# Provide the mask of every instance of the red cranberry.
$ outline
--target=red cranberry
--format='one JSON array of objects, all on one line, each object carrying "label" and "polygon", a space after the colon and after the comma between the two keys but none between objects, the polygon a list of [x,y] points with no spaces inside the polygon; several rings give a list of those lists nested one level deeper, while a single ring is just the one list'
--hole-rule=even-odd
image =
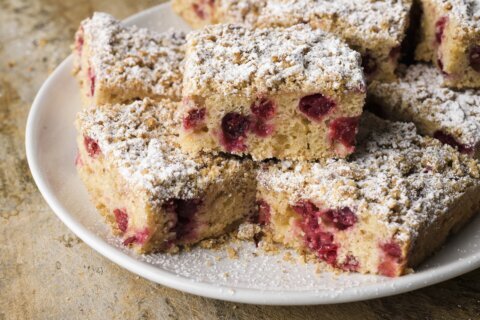
[{"label": "red cranberry", "polygon": [[338,118],[330,122],[328,134],[331,142],[339,142],[346,148],[348,152],[353,152],[354,148],[356,135],[358,131],[359,117],[344,117]]},{"label": "red cranberry", "polygon": [[398,275],[398,264],[395,262],[391,260],[387,259],[387,260],[381,262],[378,267],[378,272],[381,276],[382,275],[389,277],[394,277]]},{"label": "red cranberry", "polygon": [[195,232],[195,227],[196,221],[195,216],[203,202],[199,199],[190,199],[186,200],[182,199],[169,199],[163,206],[166,211],[174,213],[177,215],[177,222],[174,228],[178,239],[184,239],[189,238],[194,236]]},{"label": "red cranberry", "polygon": [[358,269],[360,265],[357,259],[352,255],[347,255],[345,260],[340,267],[344,270],[347,271],[354,272],[358,271]]},{"label": "red cranberry", "polygon": [[93,98],[95,91],[95,81],[96,77],[94,72],[92,68],[90,66],[88,69],[88,76],[90,83],[90,94]]},{"label": "red cranberry", "polygon": [[131,236],[124,240],[123,244],[126,246],[127,246],[133,243],[142,244],[148,239],[150,233],[148,229],[146,228],[144,229],[136,232],[134,236]]},{"label": "red cranberry", "polygon": [[470,63],[470,65],[475,71],[480,72],[480,45],[473,45],[470,49],[469,57]]},{"label": "red cranberry", "polygon": [[249,128],[251,132],[260,137],[266,137],[270,135],[274,132],[274,126],[264,121],[263,119],[252,116],[250,120]]},{"label": "red cranberry", "polygon": [[377,64],[376,60],[368,53],[364,53],[366,54],[362,55],[362,65],[365,75],[368,76],[372,75],[376,72],[378,67]]},{"label": "red cranberry", "polygon": [[330,209],[323,211],[322,217],[334,225],[338,230],[344,230],[354,225],[357,221],[357,216],[349,207],[345,207],[340,209]]},{"label": "red cranberry", "polygon": [[84,44],[84,40],[83,33],[84,35],[83,27],[80,27],[80,29],[77,35],[75,46],[75,50],[76,49],[79,56],[81,57],[82,53],[83,46]]},{"label": "red cranberry", "polygon": [[385,243],[381,245],[381,249],[384,251],[387,256],[394,258],[399,258],[402,256],[402,252],[400,246],[396,243],[392,241],[391,242]]},{"label": "red cranberry", "polygon": [[184,117],[183,122],[183,126],[186,130],[191,129],[198,129],[199,127],[203,125],[206,113],[206,109],[204,108],[200,108],[202,109],[191,109],[188,113],[186,117]]},{"label": "red cranberry", "polygon": [[102,153],[101,152],[100,148],[97,142],[93,139],[87,136],[84,136],[84,145],[90,157],[95,158],[98,154]]},{"label": "red cranberry", "polygon": [[192,6],[192,8],[195,13],[200,19],[204,20],[206,17],[206,12],[204,10],[203,6],[200,5],[196,3],[195,2]]},{"label": "red cranberry", "polygon": [[451,135],[442,131],[436,131],[434,134],[434,138],[438,139],[441,143],[447,144],[455,148],[460,152],[466,154],[472,154],[474,150],[473,149],[475,148],[460,143]]},{"label": "red cranberry", "polygon": [[437,44],[441,44],[444,32],[445,27],[448,21],[448,19],[446,16],[442,16],[435,24],[435,39]]},{"label": "red cranberry", "polygon": [[266,201],[262,200],[258,200],[257,202],[258,208],[258,223],[261,225],[265,225],[269,224],[271,215],[271,210],[269,205]]},{"label": "red cranberry", "polygon": [[333,110],[336,105],[335,102],[321,94],[315,94],[307,96],[301,98],[299,104],[299,110],[303,113],[309,118],[315,121],[319,121],[326,115]]},{"label": "red cranberry", "polygon": [[230,112],[225,115],[222,120],[221,125],[223,136],[223,141],[228,152],[237,150],[242,151],[246,148],[243,141],[249,128],[250,121],[248,117],[238,113],[234,112]]},{"label": "red cranberry", "polygon": [[292,207],[293,210],[302,216],[301,227],[304,234],[304,240],[308,248],[315,252],[320,259],[323,260],[332,265],[336,264],[338,246],[334,242],[334,237],[332,233],[328,232],[323,232],[318,222],[319,217],[321,213],[318,208],[312,202],[305,200],[301,200]]},{"label": "red cranberry", "polygon": [[394,60],[396,61],[400,55],[401,51],[401,46],[397,46],[393,48],[392,48],[389,54],[390,59]]},{"label": "red cranberry", "polygon": [[128,226],[128,216],[126,212],[126,209],[116,209],[112,212],[114,213],[118,228],[120,231],[124,232],[127,230]]},{"label": "red cranberry", "polygon": [[78,152],[75,159],[75,166],[81,166],[83,165],[83,161],[82,161],[80,153]]},{"label": "red cranberry", "polygon": [[275,112],[275,106],[274,102],[270,100],[265,98],[263,98],[256,100],[251,106],[251,110],[254,115],[261,119],[266,120],[270,119],[274,116]]}]

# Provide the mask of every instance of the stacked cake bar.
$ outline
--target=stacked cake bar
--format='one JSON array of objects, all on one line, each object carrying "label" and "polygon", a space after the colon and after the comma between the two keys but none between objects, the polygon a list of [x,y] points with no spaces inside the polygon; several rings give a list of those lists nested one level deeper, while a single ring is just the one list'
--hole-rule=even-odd
[{"label": "stacked cake bar", "polygon": [[403,76],[393,83],[385,83],[374,81],[369,87],[369,98],[376,111],[381,115],[395,120],[413,122],[422,134],[429,135],[455,147],[461,152],[478,158],[480,154],[480,96],[477,90],[470,90],[456,91],[442,86],[443,78],[441,72],[432,66],[418,64],[408,67]]},{"label": "stacked cake bar", "polygon": [[209,26],[200,31],[193,32],[187,37],[183,94],[181,145],[187,152],[228,152],[240,155],[250,154],[256,161],[271,158],[312,160],[325,157],[337,156],[344,157],[353,152],[358,121],[363,109],[366,89],[360,62],[360,55],[337,38],[320,30],[313,30],[308,26],[296,26],[284,29],[273,28],[253,29],[244,26],[228,24]]},{"label": "stacked cake bar", "polygon": [[394,73],[400,53],[400,47],[409,23],[409,11],[412,4],[412,0],[382,0],[378,1],[364,0],[338,0],[334,1],[322,0],[302,0],[298,1],[288,0],[173,0],[173,7],[191,26],[198,27],[210,23],[243,23],[260,28],[281,26],[286,27],[298,24],[308,24],[313,28],[318,28],[332,33],[342,38],[353,48],[357,49],[363,55],[363,66],[368,79],[391,80],[395,78]]},{"label": "stacked cake bar", "polygon": [[255,180],[251,161],[207,156],[192,157],[182,152],[174,141],[175,113],[178,104],[167,100],[156,102],[147,99],[136,101],[127,105],[106,105],[95,108],[87,108],[78,115],[76,125],[79,133],[77,141],[79,153],[76,163],[78,171],[88,190],[96,207],[111,225],[116,234],[121,236],[125,245],[133,246],[139,252],[146,252],[174,249],[177,244],[190,244],[206,238],[220,235],[253,212],[255,204]]},{"label": "stacked cake bar", "polygon": [[433,139],[419,136],[413,124],[387,122],[367,113],[362,117],[360,145],[357,152],[350,160],[332,159],[323,164],[303,162],[281,162],[277,164],[265,164],[258,174],[258,199],[264,220],[268,221],[267,227],[276,241],[314,254],[321,260],[341,270],[396,276],[404,274],[409,267],[414,267],[441,245],[451,232],[458,229],[474,214],[480,210],[480,166],[478,162]]},{"label": "stacked cake bar", "polygon": [[459,88],[468,87],[480,87],[480,2],[476,0],[420,0],[423,13],[421,21],[421,40],[416,51],[416,58],[421,61],[431,61],[442,72],[445,85]]}]

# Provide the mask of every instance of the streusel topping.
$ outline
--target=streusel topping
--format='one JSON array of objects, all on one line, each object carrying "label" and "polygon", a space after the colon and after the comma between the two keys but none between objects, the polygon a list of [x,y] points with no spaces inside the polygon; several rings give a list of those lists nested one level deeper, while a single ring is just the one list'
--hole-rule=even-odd
[{"label": "streusel topping", "polygon": [[359,90],[365,87],[363,74],[360,64],[360,55],[334,36],[319,30],[313,30],[309,27],[300,25],[285,29],[252,29],[239,25],[214,25],[187,35],[187,53],[184,78],[184,95],[203,93],[226,94],[243,94],[249,96],[265,92],[316,92],[320,89],[339,90]]},{"label": "streusel topping", "polygon": [[223,181],[222,173],[229,168],[239,167],[237,162],[205,156],[192,157],[182,152],[176,142],[175,130],[171,130],[179,123],[176,111],[177,104],[167,101],[153,102],[147,99],[127,105],[104,106],[80,112],[77,118],[77,126],[80,133],[91,138],[97,142],[103,155],[116,167],[126,180],[134,186],[148,191],[153,198],[162,200],[173,198],[194,198],[211,183]]},{"label": "streusel topping", "polygon": [[472,28],[476,31],[480,31],[480,0],[433,0],[434,3],[441,8],[450,11],[452,15],[456,18],[461,25],[470,28]]},{"label": "streusel topping", "polygon": [[172,90],[180,97],[182,75],[181,66],[184,55],[185,34],[182,32],[170,31],[162,33],[157,33],[141,28],[125,26],[108,14],[96,12],[93,17],[82,22],[84,37],[89,40],[92,52],[90,62],[94,68],[97,81],[105,81],[107,85],[114,85],[118,87],[124,87],[127,91],[132,84],[140,84],[152,91],[152,94],[162,96],[167,94],[167,90]]},{"label": "streusel topping", "polygon": [[289,195],[292,204],[301,199],[317,199],[323,201],[326,206],[332,208],[350,207],[356,211],[360,218],[364,215],[372,215],[385,224],[399,240],[405,240],[418,234],[422,229],[431,224],[441,215],[447,212],[458,199],[470,188],[480,186],[480,166],[477,161],[460,154],[449,146],[445,146],[430,138],[425,138],[418,135],[413,124],[384,121],[366,113],[362,120],[361,142],[358,151],[349,161],[332,159],[323,164],[285,162],[275,165],[266,166],[258,175],[259,185],[277,192],[284,192]]},{"label": "streusel topping", "polygon": [[406,71],[404,76],[396,81],[391,83],[382,83],[374,81],[369,87],[369,91],[375,96],[381,97],[387,103],[391,105],[399,106],[403,109],[407,109],[408,113],[436,124],[440,130],[452,134],[460,143],[471,146],[475,146],[480,141],[480,96],[476,90],[470,90],[456,91],[442,86],[443,81],[443,77],[440,71],[433,67],[425,65],[420,64],[410,66]]},{"label": "streusel topping", "polygon": [[399,43],[403,38],[404,30],[412,0],[381,0],[377,1],[367,0],[262,0],[220,0],[220,13],[227,22],[242,22],[259,26],[268,26],[277,25],[288,26],[300,23],[316,22],[326,28],[328,24],[324,19],[334,21],[328,29],[334,29],[341,32],[347,38],[359,38],[364,40],[367,45],[372,41],[376,43],[384,42],[393,43]]}]

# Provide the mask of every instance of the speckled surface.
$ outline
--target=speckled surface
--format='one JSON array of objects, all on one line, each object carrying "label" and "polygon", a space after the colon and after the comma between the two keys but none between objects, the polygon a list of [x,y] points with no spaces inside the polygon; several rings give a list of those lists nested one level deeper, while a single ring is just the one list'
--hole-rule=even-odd
[{"label": "speckled surface", "polygon": [[52,69],[67,56],[73,34],[79,22],[93,11],[105,11],[122,18],[161,2],[152,0],[122,1],[98,0],[94,1],[50,0],[25,1],[15,0],[0,0],[0,151],[0,247],[0,320],[9,319],[381,319],[480,319],[480,270],[432,287],[393,297],[341,305],[298,307],[275,307],[233,304],[194,296],[161,286],[140,278],[117,266],[98,254],[73,235],[52,212],[40,195],[31,177],[25,157],[24,138],[26,118],[35,94]]}]

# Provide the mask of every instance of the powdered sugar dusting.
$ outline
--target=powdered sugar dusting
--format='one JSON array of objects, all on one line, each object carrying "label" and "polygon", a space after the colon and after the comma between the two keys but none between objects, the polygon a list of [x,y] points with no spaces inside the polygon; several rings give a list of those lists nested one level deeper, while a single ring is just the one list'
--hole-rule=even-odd
[{"label": "powdered sugar dusting", "polygon": [[95,13],[92,18],[82,22],[81,26],[83,30],[85,41],[90,47],[90,62],[95,71],[97,81],[109,87],[116,87],[132,90],[139,88],[150,96],[163,96],[179,99],[181,92],[181,83],[182,75],[181,66],[184,55],[185,34],[181,32],[170,31],[162,33],[157,33],[143,28],[127,27],[110,15],[103,13]]},{"label": "powdered sugar dusting", "polygon": [[297,26],[286,29],[251,29],[238,25],[215,25],[188,35],[187,53],[184,78],[184,95],[203,93],[232,94],[240,93],[249,96],[264,92],[317,92],[323,89],[338,90],[363,88],[365,84],[360,63],[360,55],[338,39],[319,30],[313,30],[307,26]]},{"label": "powdered sugar dusting", "polygon": [[289,26],[299,23],[309,23],[340,35],[344,38],[354,40],[358,45],[362,44],[368,48],[372,48],[380,44],[393,46],[400,43],[403,38],[408,19],[408,15],[412,1],[408,0],[383,0],[379,1],[363,0],[298,0],[221,0],[220,5],[220,20],[224,22],[241,22],[258,26]]},{"label": "powdered sugar dusting", "polygon": [[439,7],[448,10],[456,19],[460,25],[465,27],[474,29],[476,32],[480,32],[480,0],[430,0],[434,3]]},{"label": "powdered sugar dusting", "polygon": [[443,78],[442,74],[434,67],[419,64],[410,66],[403,77],[392,83],[383,83],[374,81],[369,87],[369,93],[385,108],[392,114],[398,113],[398,117],[416,123],[427,134],[433,134],[432,129],[448,133],[461,143],[468,146],[477,146],[480,142],[480,96],[476,90],[470,90],[456,91],[442,86]]},{"label": "powdered sugar dusting", "polygon": [[292,205],[301,199],[314,199],[325,203],[327,207],[339,208],[344,207],[354,208],[359,216],[373,215],[389,229],[395,237],[403,241],[415,239],[420,232],[432,224],[440,217],[448,212],[459,198],[470,188],[480,188],[480,166],[477,161],[460,154],[450,147],[442,145],[437,141],[419,136],[413,124],[388,122],[367,114],[363,118],[362,123],[361,142],[358,150],[349,161],[332,159],[323,164],[297,163],[285,163],[267,166],[258,173],[259,184],[265,188],[290,195]]},{"label": "powdered sugar dusting", "polygon": [[239,168],[240,164],[236,162],[207,156],[192,157],[182,152],[176,142],[176,134],[174,129],[178,124],[177,103],[167,101],[153,102],[148,99],[127,105],[104,106],[80,112],[77,118],[77,125],[79,132],[97,141],[104,156],[123,176],[134,187],[145,189],[156,199],[183,198],[193,198],[212,183],[223,183],[223,173],[229,168]]}]

